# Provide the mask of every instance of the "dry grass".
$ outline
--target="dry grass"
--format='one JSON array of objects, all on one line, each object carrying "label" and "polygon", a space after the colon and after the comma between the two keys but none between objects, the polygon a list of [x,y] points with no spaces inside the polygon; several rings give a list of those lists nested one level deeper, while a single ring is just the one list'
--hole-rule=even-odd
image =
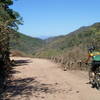
[{"label": "dry grass", "polygon": [[15,56],[22,57],[26,56],[26,54],[20,51],[17,50],[11,51],[11,55],[9,55],[14,57]]},{"label": "dry grass", "polygon": [[75,47],[71,49],[66,52],[65,51],[62,55],[58,56],[51,57],[51,60],[57,63],[60,63],[64,69],[64,70],[71,69],[71,70],[74,69],[78,69],[82,70],[86,69],[87,66],[83,63],[86,59],[87,58],[87,54],[86,50],[84,50],[79,47]]}]

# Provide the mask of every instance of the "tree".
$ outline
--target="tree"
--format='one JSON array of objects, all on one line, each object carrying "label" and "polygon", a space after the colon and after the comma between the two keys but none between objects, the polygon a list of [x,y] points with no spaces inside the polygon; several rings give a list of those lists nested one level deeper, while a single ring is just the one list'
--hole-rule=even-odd
[{"label": "tree", "polygon": [[2,80],[0,80],[0,84],[1,82],[2,81],[4,82],[5,81],[7,77],[9,72],[10,66],[9,67],[10,61],[9,54],[10,54],[9,50],[10,34],[12,34],[17,33],[14,31],[17,31],[19,23],[20,24],[22,24],[22,19],[19,14],[19,13],[10,8],[11,5],[13,5],[13,0],[0,0],[0,79],[4,79]]},{"label": "tree", "polygon": [[[18,25],[21,24],[22,24],[22,19],[19,14],[19,13],[14,11],[14,10],[9,7],[9,6],[13,4],[13,1],[11,0],[0,0],[0,48],[4,50],[2,51],[8,51],[9,53],[9,38],[10,40],[9,35],[15,32],[13,31],[18,29]],[[7,56],[9,57],[8,54]]]}]

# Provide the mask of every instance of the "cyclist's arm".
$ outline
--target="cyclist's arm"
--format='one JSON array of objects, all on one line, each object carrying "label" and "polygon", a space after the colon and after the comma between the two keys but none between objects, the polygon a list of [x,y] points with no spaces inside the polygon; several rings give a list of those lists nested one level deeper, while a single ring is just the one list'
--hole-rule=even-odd
[{"label": "cyclist's arm", "polygon": [[88,57],[85,61],[85,63],[88,63],[91,57],[89,54]]}]

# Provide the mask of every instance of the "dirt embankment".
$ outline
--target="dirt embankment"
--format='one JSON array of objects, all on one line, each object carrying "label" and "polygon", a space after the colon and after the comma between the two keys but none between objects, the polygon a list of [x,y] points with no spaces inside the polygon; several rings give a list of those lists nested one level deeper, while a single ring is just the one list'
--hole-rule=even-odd
[{"label": "dirt embankment", "polygon": [[59,68],[59,65],[56,64],[48,60],[40,59],[25,58],[19,57],[15,57],[17,58],[13,58],[18,62],[19,65],[14,67],[14,72],[13,70],[14,75],[13,79],[11,82],[11,84],[7,90],[6,93],[5,97],[11,98],[9,99],[12,100],[100,100],[100,91],[96,90],[95,88],[91,88],[90,84],[88,84],[88,75],[86,72],[80,71],[64,71]]}]

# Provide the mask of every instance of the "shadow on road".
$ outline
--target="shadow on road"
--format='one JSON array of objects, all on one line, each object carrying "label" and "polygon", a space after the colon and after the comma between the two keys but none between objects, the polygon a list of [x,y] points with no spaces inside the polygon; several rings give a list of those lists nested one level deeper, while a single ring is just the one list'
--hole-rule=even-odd
[{"label": "shadow on road", "polygon": [[22,66],[25,65],[29,65],[27,64],[32,62],[29,60],[12,60],[11,62],[11,66],[9,74],[10,75],[12,76],[13,74],[20,73],[20,71],[16,71],[16,67]]},{"label": "shadow on road", "polygon": [[27,63],[31,63],[31,61],[30,60],[12,60],[12,65],[15,66],[21,66],[29,64]]},{"label": "shadow on road", "polygon": [[17,74],[15,73],[20,73],[20,71],[16,71],[16,67],[22,66],[25,65],[29,65],[27,64],[32,62],[29,60],[12,60],[11,65],[12,66],[10,71],[10,75]]},{"label": "shadow on road", "polygon": [[[53,85],[54,84],[48,84],[42,83],[36,79],[38,78],[36,77],[29,77],[25,78],[18,79],[12,80],[10,80],[6,83],[8,84],[6,89],[5,92],[4,92],[2,97],[3,99],[0,98],[0,100],[13,100],[10,98],[23,97],[23,98],[26,97],[24,98],[28,97],[33,96],[37,98],[40,98],[41,97],[41,93],[47,94],[47,93],[51,94],[55,92],[56,92],[56,90]],[[20,73],[18,70],[17,72],[15,67],[19,67],[24,65],[28,65],[27,64],[32,62],[29,60],[14,60],[14,64],[12,69],[11,71],[11,75],[15,74],[16,73]]]},{"label": "shadow on road", "polygon": [[[40,94],[43,93],[47,94],[47,93],[51,94],[57,91],[54,89],[52,84],[47,84],[41,83],[35,79],[37,78],[35,77],[33,78],[28,78],[20,79],[9,81],[9,86],[8,86],[6,91],[5,92],[5,96],[4,97],[10,98],[6,100],[11,100],[10,99],[11,97],[15,97],[20,95],[20,96],[24,97],[28,97],[32,95],[36,97],[36,98],[41,97]],[[5,100],[7,99],[3,99]]]}]

